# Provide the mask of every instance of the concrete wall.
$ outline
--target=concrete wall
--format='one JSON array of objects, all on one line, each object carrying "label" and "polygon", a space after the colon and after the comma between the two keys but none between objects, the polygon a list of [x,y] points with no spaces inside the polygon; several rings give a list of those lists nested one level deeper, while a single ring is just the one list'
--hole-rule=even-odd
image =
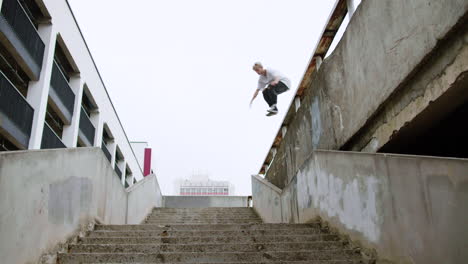
[{"label": "concrete wall", "polygon": [[248,196],[163,196],[164,203],[163,207],[170,208],[195,208],[218,207],[248,207]]},{"label": "concrete wall", "polygon": [[[6,152],[0,153],[0,221],[0,255],[3,263],[36,263],[41,254],[51,251],[60,243],[64,242],[91,223],[96,221],[106,224],[125,224],[127,219],[127,210],[133,213],[129,219],[133,222],[141,222],[149,211],[153,206],[161,203],[161,198],[158,194],[154,177],[131,189],[127,206],[127,193],[100,148],[72,148],[70,149]],[[149,199],[159,199],[159,202],[148,202]],[[139,204],[137,199],[142,199],[143,204]]]},{"label": "concrete wall", "polygon": [[[311,221],[319,216],[344,233],[369,248],[375,248],[381,261],[387,260],[396,263],[465,263],[468,256],[466,249],[468,236],[468,212],[466,208],[468,201],[468,160],[410,156],[323,151],[315,151],[304,163],[298,171],[289,185],[284,188],[281,195],[282,205],[282,222],[303,223]],[[265,220],[269,220],[270,212],[265,216],[264,209],[271,205],[269,201],[277,198],[276,192],[268,192],[254,187],[253,193],[254,207]]]},{"label": "concrete wall", "polygon": [[[378,112],[395,91],[399,90],[404,83],[416,73],[423,75],[425,71],[423,65],[427,59],[445,40],[448,35],[459,34],[462,44],[458,44],[449,55],[454,58],[444,60],[436,66],[438,72],[433,70],[420,82],[409,87],[418,91],[400,102],[397,111],[389,111],[393,115],[390,122],[397,124],[376,135],[379,142],[371,141],[372,133],[366,142],[362,143],[363,147],[372,150],[371,144],[382,145],[397,130],[421,111],[442,92],[450,87],[468,67],[463,44],[464,35],[459,32],[452,32],[458,23],[466,22],[468,4],[467,0],[449,0],[445,1],[433,0],[388,1],[366,0],[361,3],[354,14],[340,42],[332,54],[324,60],[319,69],[313,76],[310,89],[308,89],[294,118],[288,125],[288,130],[266,175],[266,179],[281,188],[289,184],[295,172],[301,166],[312,150],[319,149],[340,149],[364,127],[370,118]],[[434,87],[431,86],[432,77],[441,77]],[[444,74],[444,70],[448,70],[450,74]],[[407,114],[398,115],[400,111]],[[423,100],[415,100],[420,96]]]},{"label": "concrete wall", "polygon": [[152,174],[147,176],[141,181],[137,183],[131,187],[127,189],[128,193],[128,203],[127,224],[140,224],[151,211],[155,207],[163,207],[163,200],[162,195],[156,175]]},{"label": "concrete wall", "polygon": [[282,191],[278,188],[272,184],[260,177],[256,175],[252,175],[252,192],[255,196],[253,200],[253,208],[262,219],[266,223],[283,223],[282,213],[281,198]]}]

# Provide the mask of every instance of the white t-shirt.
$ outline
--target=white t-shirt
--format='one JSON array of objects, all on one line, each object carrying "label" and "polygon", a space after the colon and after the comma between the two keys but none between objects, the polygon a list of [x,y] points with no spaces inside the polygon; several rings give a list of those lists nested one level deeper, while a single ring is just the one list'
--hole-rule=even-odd
[{"label": "white t-shirt", "polygon": [[257,89],[261,91],[263,91],[270,83],[274,81],[276,77],[279,77],[279,81],[283,82],[290,90],[290,84],[291,86],[290,80],[281,73],[273,69],[266,69],[266,76],[262,75],[259,76],[258,85]]}]

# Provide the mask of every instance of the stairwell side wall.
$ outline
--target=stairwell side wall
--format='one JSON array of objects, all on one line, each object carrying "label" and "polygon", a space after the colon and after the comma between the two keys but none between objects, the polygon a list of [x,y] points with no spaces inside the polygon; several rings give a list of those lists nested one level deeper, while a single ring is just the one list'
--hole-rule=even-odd
[{"label": "stairwell side wall", "polygon": [[[466,208],[468,201],[468,160],[429,157],[328,151],[315,151],[306,161],[295,175],[291,183],[282,190],[282,220],[286,223],[307,223],[320,217],[341,233],[349,235],[352,240],[360,242],[364,247],[376,249],[381,263],[424,263],[428,264],[449,263],[464,263],[468,256],[466,249],[466,243],[468,236],[468,212]],[[253,192],[254,208],[268,206],[259,204],[258,197],[266,194]]]},{"label": "stairwell side wall", "polygon": [[152,174],[147,176],[141,181],[137,183],[128,189],[128,201],[127,224],[139,224],[143,222],[143,221],[155,207],[163,207],[163,198],[162,194],[156,175]]},{"label": "stairwell side wall", "polygon": [[261,177],[257,175],[252,175],[252,184],[253,204],[253,208],[255,211],[265,223],[283,223],[282,212],[282,202],[281,197],[282,193],[281,189],[278,188]]},{"label": "stairwell side wall", "polygon": [[[149,195],[145,199],[152,197],[145,184],[155,186],[156,178],[131,188],[129,195],[100,148],[68,148],[70,149],[5,152],[0,154],[0,254],[2,263],[37,263],[44,253],[57,251],[58,245],[77,235],[80,231],[88,229],[90,223],[99,222],[103,224],[125,224],[127,220],[127,206],[131,206],[130,212],[137,212],[132,215],[132,221],[141,222],[154,205],[147,209],[142,206],[137,207],[134,198]],[[127,200],[129,196],[133,197],[129,205]]]}]

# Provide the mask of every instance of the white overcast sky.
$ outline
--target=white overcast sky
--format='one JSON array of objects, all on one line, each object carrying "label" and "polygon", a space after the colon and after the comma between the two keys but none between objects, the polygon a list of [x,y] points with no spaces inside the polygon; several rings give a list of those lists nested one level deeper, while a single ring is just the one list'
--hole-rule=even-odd
[{"label": "white overcast sky", "polygon": [[[333,6],[336,0],[282,0],[124,0],[69,0],[79,24],[125,129],[131,141],[147,141],[153,149],[153,166],[164,194],[175,194],[173,184],[176,179],[189,177],[194,171],[208,173],[213,180],[227,180],[234,184],[237,196],[251,194],[250,176],[258,171],[269,149]],[[265,117],[267,105],[260,94],[250,110],[248,105],[257,83],[258,75],[250,69],[255,61],[260,61],[267,67],[275,68],[289,77],[292,82],[293,90],[279,96],[279,116]]]}]

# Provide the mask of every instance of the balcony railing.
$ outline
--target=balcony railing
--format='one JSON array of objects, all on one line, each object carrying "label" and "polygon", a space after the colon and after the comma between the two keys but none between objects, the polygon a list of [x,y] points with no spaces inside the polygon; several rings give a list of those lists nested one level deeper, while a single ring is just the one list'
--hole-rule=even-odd
[{"label": "balcony railing", "polygon": [[7,78],[4,74],[0,72],[0,121],[0,127],[6,131],[20,143],[23,149],[27,149],[31,132],[34,113],[33,109],[22,95]]},{"label": "balcony railing", "polygon": [[[0,27],[2,32],[17,49],[21,56],[25,58],[26,64],[30,59],[35,65],[35,69],[31,69],[38,79],[42,64],[45,46],[38,33],[34,25],[31,21],[23,7],[18,0],[3,0],[0,19]],[[29,54],[28,55],[22,54],[22,49]],[[21,48],[16,45],[18,41],[19,40]],[[6,21],[9,26],[8,28],[4,22]]]},{"label": "balcony railing", "polygon": [[111,157],[112,157],[104,142],[102,142],[101,148],[109,162],[111,162]]},{"label": "balcony railing", "polygon": [[54,62],[52,71],[51,82],[51,87],[50,94],[56,105],[61,109],[59,109],[65,117],[68,124],[70,122],[73,115],[74,103],[75,99],[75,95],[68,82],[64,75],[55,61]]},{"label": "balcony railing", "polygon": [[88,145],[91,146],[94,144],[95,132],[95,128],[89,118],[86,112],[82,106],[81,110],[79,128],[81,132],[87,141]]},{"label": "balcony railing", "polygon": [[41,149],[51,149],[62,148],[66,148],[66,147],[50,126],[46,123],[45,122],[43,132],[41,145]]}]

